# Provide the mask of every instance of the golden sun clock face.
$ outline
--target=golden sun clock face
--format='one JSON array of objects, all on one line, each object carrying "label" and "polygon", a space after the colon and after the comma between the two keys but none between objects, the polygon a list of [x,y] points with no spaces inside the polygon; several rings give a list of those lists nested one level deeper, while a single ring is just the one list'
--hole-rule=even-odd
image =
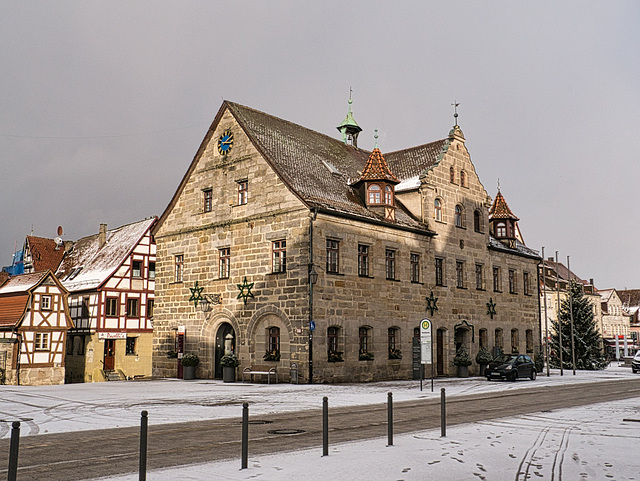
[{"label": "golden sun clock face", "polygon": [[218,140],[218,150],[221,155],[226,155],[232,149],[234,137],[232,132],[229,130],[225,130],[220,136]]}]

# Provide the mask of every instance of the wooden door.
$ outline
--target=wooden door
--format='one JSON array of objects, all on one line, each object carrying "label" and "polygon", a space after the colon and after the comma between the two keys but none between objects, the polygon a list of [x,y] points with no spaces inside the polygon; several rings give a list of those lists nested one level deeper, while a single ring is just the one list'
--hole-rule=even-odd
[{"label": "wooden door", "polygon": [[115,364],[115,340],[111,339],[105,339],[104,356],[104,370],[114,370]]}]

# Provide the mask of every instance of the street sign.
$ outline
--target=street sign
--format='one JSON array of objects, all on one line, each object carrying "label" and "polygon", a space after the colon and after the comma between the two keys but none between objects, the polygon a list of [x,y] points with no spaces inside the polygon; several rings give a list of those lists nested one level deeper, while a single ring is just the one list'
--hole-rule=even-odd
[{"label": "street sign", "polygon": [[421,364],[432,364],[432,324],[429,319],[425,318],[420,323],[420,330],[421,352]]},{"label": "street sign", "polygon": [[309,326],[310,330],[313,331],[314,331],[316,326],[314,321],[312,320],[311,319]]}]

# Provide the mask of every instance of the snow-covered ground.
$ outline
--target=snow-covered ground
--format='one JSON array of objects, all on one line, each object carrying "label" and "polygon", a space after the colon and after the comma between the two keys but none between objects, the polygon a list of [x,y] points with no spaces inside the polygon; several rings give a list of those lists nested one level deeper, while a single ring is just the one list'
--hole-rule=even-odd
[{"label": "snow-covered ground", "polygon": [[[640,479],[640,458],[638,454],[640,423],[623,419],[640,419],[640,399],[626,400],[449,427],[446,438],[441,438],[439,429],[394,437],[394,446],[386,447],[386,438],[330,446],[330,456],[321,457],[321,448],[270,456],[250,457],[249,470],[240,470],[240,460],[150,471],[148,480],[238,480],[258,478],[266,480],[323,479],[349,480],[500,479],[546,479],[569,480]],[[250,415],[272,413],[322,407],[322,396],[327,396],[331,407],[387,402],[387,392],[393,392],[394,402],[439,396],[443,386],[449,396],[562,384],[634,377],[630,369],[616,366],[601,372],[564,372],[564,376],[553,370],[550,377],[540,375],[536,381],[521,380],[515,383],[488,382],[481,378],[436,380],[432,393],[430,380],[424,380],[422,392],[417,381],[402,381],[344,385],[312,385],[224,383],[210,380],[180,381],[176,380],[140,381],[36,387],[0,386],[0,437],[9,437],[11,420],[23,420],[21,435],[26,435],[139,425],[141,410],[149,411],[149,423],[154,424],[241,416],[241,403],[250,402]],[[137,479],[137,474],[107,479],[120,481]]]}]

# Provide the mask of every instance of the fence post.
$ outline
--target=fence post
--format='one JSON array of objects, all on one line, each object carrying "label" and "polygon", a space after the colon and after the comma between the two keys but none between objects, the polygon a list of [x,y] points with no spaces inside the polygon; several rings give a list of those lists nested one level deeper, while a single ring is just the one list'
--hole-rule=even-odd
[{"label": "fence post", "polygon": [[139,469],[139,481],[146,481],[147,459],[147,449],[148,427],[148,413],[145,409],[141,413],[140,436],[140,446]]},{"label": "fence post", "polygon": [[328,397],[324,396],[323,399],[323,456],[328,456],[329,452],[328,451]]},{"label": "fence post", "polygon": [[393,446],[393,401],[392,394],[390,391],[388,394],[388,446]]},{"label": "fence post", "polygon": [[243,405],[242,420],[242,462],[241,469],[247,469],[248,465],[248,403],[244,401]]},{"label": "fence post", "polygon": [[446,437],[446,403],[445,388],[441,388],[441,437]]},{"label": "fence post", "polygon": [[18,458],[19,448],[20,426],[20,422],[15,420],[12,424],[11,438],[10,445],[10,454],[8,472],[8,481],[16,481],[17,477]]}]

